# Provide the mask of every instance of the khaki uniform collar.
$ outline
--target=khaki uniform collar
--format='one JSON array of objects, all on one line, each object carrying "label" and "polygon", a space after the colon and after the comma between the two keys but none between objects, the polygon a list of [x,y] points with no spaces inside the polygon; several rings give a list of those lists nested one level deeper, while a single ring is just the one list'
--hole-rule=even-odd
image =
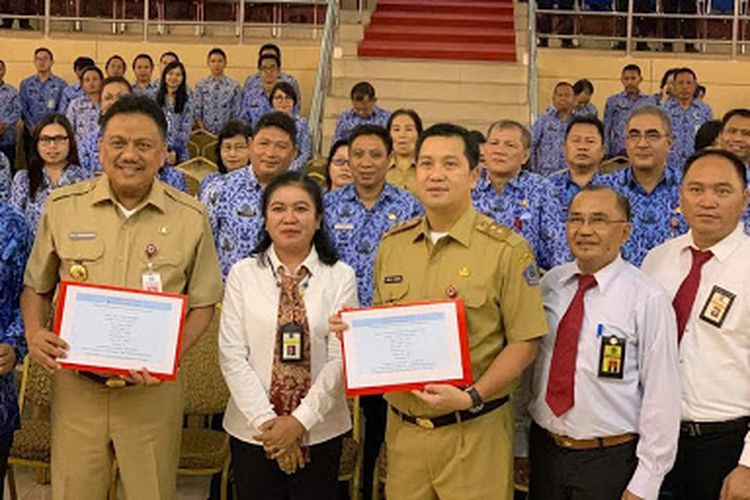
[{"label": "khaki uniform collar", "polygon": [[[92,205],[98,204],[104,201],[109,201],[114,204],[119,203],[111,189],[111,185],[106,174],[103,174],[96,179],[92,195]],[[145,200],[139,207],[144,207],[151,204],[161,212],[166,212],[166,194],[163,184],[156,178],[154,178],[151,189]]]},{"label": "khaki uniform collar", "polygon": [[[465,211],[448,232],[447,236],[466,247],[468,247],[470,242],[476,219],[478,212],[471,206],[465,210]],[[419,231],[415,234],[414,241],[421,237],[429,240],[429,235],[431,231],[428,224],[426,215],[419,224]]]}]

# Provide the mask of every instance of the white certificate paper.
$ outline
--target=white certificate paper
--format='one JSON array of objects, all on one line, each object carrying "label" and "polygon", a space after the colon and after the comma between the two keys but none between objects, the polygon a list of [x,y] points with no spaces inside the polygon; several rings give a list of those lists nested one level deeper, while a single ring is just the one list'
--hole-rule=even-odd
[{"label": "white certificate paper", "polygon": [[186,297],[181,295],[156,293],[114,287],[96,286],[87,284],[64,282],[61,286],[55,329],[59,336],[68,343],[70,348],[65,359],[59,360],[61,366],[65,368],[120,374],[126,374],[131,370],[147,369],[155,377],[170,380],[175,378],[183,324],[186,308]]},{"label": "white certificate paper", "polygon": [[346,310],[341,313],[342,319],[349,327],[342,336],[347,395],[378,394],[394,391],[422,388],[426,383],[450,383],[456,385],[467,385],[471,383],[471,374],[463,306],[462,301],[442,301],[430,303],[409,304],[385,307]]}]

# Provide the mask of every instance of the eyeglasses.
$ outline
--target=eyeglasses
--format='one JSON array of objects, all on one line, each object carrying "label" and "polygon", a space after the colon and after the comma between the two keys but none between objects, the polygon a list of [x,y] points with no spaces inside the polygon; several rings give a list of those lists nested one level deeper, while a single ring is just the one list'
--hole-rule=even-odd
[{"label": "eyeglasses", "polygon": [[51,145],[49,144],[61,145],[65,143],[69,140],[69,136],[62,135],[48,136],[44,135],[39,137],[38,142],[44,145]]},{"label": "eyeglasses", "polygon": [[332,160],[331,161],[331,165],[338,167],[348,166],[350,162],[346,159],[334,159]]},{"label": "eyeglasses", "polygon": [[646,139],[646,142],[651,143],[655,142],[664,137],[666,137],[670,134],[663,134],[656,130],[648,130],[644,132],[637,130],[632,130],[627,133],[627,139],[633,142],[636,142],[642,139]]},{"label": "eyeglasses", "polygon": [[293,102],[294,100],[293,98],[287,95],[282,94],[278,94],[273,97],[273,101],[280,102]]},{"label": "eyeglasses", "polygon": [[605,230],[612,224],[629,222],[625,220],[611,220],[604,216],[595,215],[587,218],[587,217],[576,215],[567,217],[567,221],[568,227],[575,230],[581,228],[587,223],[594,230]]}]

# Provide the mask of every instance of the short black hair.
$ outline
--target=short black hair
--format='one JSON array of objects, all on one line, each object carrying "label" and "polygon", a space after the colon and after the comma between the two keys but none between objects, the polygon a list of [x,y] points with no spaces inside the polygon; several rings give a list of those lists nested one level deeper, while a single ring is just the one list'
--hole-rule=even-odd
[{"label": "short black hair", "polygon": [[221,147],[224,140],[230,138],[240,135],[246,138],[246,139],[252,137],[252,127],[244,121],[239,119],[232,119],[221,129],[216,142],[215,151],[218,171],[223,174],[227,173],[227,169],[221,157]]},{"label": "short black hair", "polygon": [[641,68],[638,65],[634,64],[626,64],[628,65],[624,66],[621,72],[622,73],[630,71],[636,72],[640,77],[642,74]]},{"label": "short black hair", "polygon": [[99,68],[95,66],[89,66],[81,70],[81,75],[79,79],[82,83],[84,75],[87,73],[92,71],[98,74],[101,80],[103,81],[104,77],[104,75],[100,68]]},{"label": "short black hair", "polygon": [[257,67],[259,70],[261,66],[263,61],[267,60],[271,60],[275,61],[278,68],[279,69],[281,69],[281,61],[279,57],[273,54],[263,54],[258,57]]},{"label": "short black hair", "polygon": [[225,61],[227,60],[227,56],[224,50],[220,48],[216,47],[214,47],[209,51],[207,55],[207,59],[211,57],[213,55],[220,55]]},{"label": "short black hair", "polygon": [[746,108],[734,108],[724,114],[721,121],[722,125],[722,130],[726,126],[729,120],[734,117],[737,116],[744,118],[750,119],[750,109]]},{"label": "short black hair", "polygon": [[556,91],[557,91],[558,88],[563,87],[570,87],[572,91],[573,89],[574,91],[573,86],[570,82],[566,81],[558,81],[555,85],[553,92]]},{"label": "short black hair", "polygon": [[170,56],[174,57],[177,62],[181,61],[180,60],[179,56],[175,52],[171,51],[165,51],[160,55],[159,60],[160,60],[166,56]]},{"label": "short black hair", "polygon": [[272,108],[273,108],[273,99],[275,94],[277,90],[281,90],[283,93],[292,98],[295,106],[298,104],[298,97],[296,92],[293,86],[289,83],[280,79],[273,87],[270,93],[268,98]]},{"label": "short black hair", "polygon": [[357,138],[364,136],[376,136],[382,141],[386,149],[387,154],[390,155],[393,149],[392,140],[388,131],[383,126],[372,124],[363,124],[355,127],[350,133],[348,137],[349,146],[351,146]]},{"label": "short black hair", "polygon": [[706,86],[700,84],[696,86],[695,92],[695,96],[696,98],[699,96],[705,97],[707,90]]},{"label": "short black hair", "polygon": [[575,82],[573,86],[574,95],[579,95],[584,92],[587,92],[592,95],[594,94],[594,87],[593,83],[589,80],[584,78]]},{"label": "short black hair", "polygon": [[697,76],[696,74],[691,68],[687,67],[683,67],[675,69],[674,74],[675,80],[679,74],[690,74],[693,78],[693,79],[697,81]]},{"label": "short black hair", "polygon": [[138,59],[145,59],[149,62],[153,69],[154,65],[154,62],[152,58],[149,54],[145,53],[141,53],[137,55],[133,58],[132,64],[132,68],[135,69],[135,65]]},{"label": "short black hair", "polygon": [[494,129],[504,130],[511,129],[515,129],[519,131],[521,135],[521,139],[524,149],[529,149],[532,141],[532,135],[528,128],[519,122],[514,120],[502,119],[491,124],[488,129],[487,134],[487,138],[491,135]]},{"label": "short black hair", "polygon": [[632,214],[630,203],[627,197],[626,197],[611,187],[590,183],[582,188],[571,200],[567,208],[567,212],[570,213],[570,208],[575,199],[583,193],[588,192],[610,192],[614,194],[616,198],[616,205],[618,210],[621,211],[626,221],[631,222]]},{"label": "short black hair", "polygon": [[[321,187],[303,172],[287,171],[274,178],[265,188],[262,197],[262,213],[265,220],[270,201],[273,195],[278,189],[289,186],[295,186],[304,190],[312,199],[317,217],[323,218],[324,214]],[[321,262],[329,266],[334,265],[339,259],[335,249],[327,235],[326,224],[321,223],[315,232],[312,239],[312,245],[315,249]],[[250,255],[257,258],[262,266],[268,263],[265,253],[273,242],[263,223],[260,241]]]},{"label": "short black hair", "polygon": [[34,52],[34,56],[41,52],[45,52],[49,54],[51,60],[54,60],[54,56],[52,52],[49,48],[45,47],[37,47]]},{"label": "short black hair", "polygon": [[389,132],[396,117],[400,116],[405,115],[410,117],[414,123],[418,135],[423,132],[423,123],[420,116],[415,110],[411,109],[404,108],[400,108],[392,112],[388,120],[386,128]]},{"label": "short black hair", "polygon": [[486,142],[486,137],[481,131],[474,129],[473,130],[469,130],[469,134],[472,140],[476,143],[481,146],[482,145]]},{"label": "short black hair", "polygon": [[326,164],[325,175],[326,185],[329,191],[332,186],[332,179],[330,175],[330,168],[332,160],[339,148],[344,147],[349,147],[349,141],[345,138],[341,138],[334,142],[331,147],[328,154]]},{"label": "short black hair", "polygon": [[716,156],[728,160],[734,167],[740,179],[743,190],[747,184],[747,173],[745,165],[739,157],[730,151],[716,148],[708,148],[697,152],[688,158],[685,163],[683,169],[683,182],[692,165],[700,159],[710,156]]},{"label": "short black hair", "polygon": [[127,64],[123,57],[122,58],[119,54],[115,54],[108,58],[105,64],[105,69],[109,67],[110,63],[114,60],[120,60],[122,63],[124,68],[127,68]]},{"label": "short black hair", "polygon": [[118,83],[123,85],[127,87],[130,92],[132,88],[129,81],[122,76],[111,76],[113,77],[108,77],[103,80],[101,88],[103,89],[106,86],[111,84]]},{"label": "short black hair", "polygon": [[253,130],[253,136],[257,136],[260,131],[266,128],[277,128],[288,134],[292,143],[296,148],[297,144],[297,130],[294,118],[282,112],[274,111],[263,115],[258,121]]},{"label": "short black hair", "polygon": [[464,155],[468,162],[469,166],[472,170],[478,166],[479,162],[479,145],[472,139],[468,130],[462,126],[450,123],[438,123],[425,130],[420,136],[417,142],[416,151],[417,158],[419,157],[423,143],[427,139],[433,137],[456,137],[461,139],[464,144]]},{"label": "short black hair", "polygon": [[719,120],[709,120],[701,125],[695,134],[695,141],[694,148],[696,152],[704,149],[713,147],[722,130],[722,122]]},{"label": "short black hair", "polygon": [[674,75],[676,71],[677,71],[681,68],[671,68],[667,70],[666,70],[663,75],[660,82],[660,88],[664,88],[665,87],[670,76]]},{"label": "short black hair", "polygon": [[74,61],[73,66],[74,72],[78,72],[88,67],[95,66],[95,61],[91,57],[83,56],[78,56]]},{"label": "short black hair", "polygon": [[103,132],[105,131],[108,123],[114,116],[122,114],[141,114],[153,120],[157,127],[163,140],[166,140],[167,126],[167,122],[163,112],[157,103],[152,99],[144,95],[139,95],[132,94],[124,96],[112,105],[104,115],[100,118],[99,123]]},{"label": "short black hair", "polygon": [[356,101],[361,101],[368,97],[371,100],[376,97],[375,90],[372,84],[366,81],[360,81],[353,86],[350,92],[350,96],[351,100]]},{"label": "short black hair", "polygon": [[261,46],[258,51],[258,56],[262,55],[264,52],[268,51],[272,51],[279,59],[280,61],[281,57],[281,51],[279,47],[279,46],[273,43],[266,43]]},{"label": "short black hair", "polygon": [[602,143],[604,143],[604,126],[601,120],[599,120],[596,116],[590,115],[584,115],[580,116],[574,116],[567,126],[565,132],[565,140],[567,140],[572,128],[576,125],[592,125],[596,128],[601,139]]}]

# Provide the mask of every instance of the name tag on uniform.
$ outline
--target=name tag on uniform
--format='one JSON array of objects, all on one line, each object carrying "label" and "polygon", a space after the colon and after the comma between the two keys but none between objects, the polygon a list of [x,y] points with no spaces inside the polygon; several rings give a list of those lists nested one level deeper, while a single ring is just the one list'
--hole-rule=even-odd
[{"label": "name tag on uniform", "polygon": [[289,323],[280,327],[281,347],[280,345],[281,362],[298,362],[302,361],[303,355],[303,335],[304,331],[302,325],[295,323]]},{"label": "name tag on uniform", "polygon": [[74,240],[88,240],[96,238],[96,232],[90,231],[71,231],[69,234],[69,239]]},{"label": "name tag on uniform", "polygon": [[699,317],[703,320],[710,324],[720,328],[725,320],[736,296],[735,294],[724,289],[718,286],[714,286],[711,291],[706,302],[703,307]]},{"label": "name tag on uniform", "polygon": [[50,110],[55,110],[57,106],[56,107],[56,103],[55,99],[48,99],[47,104],[47,109]]},{"label": "name tag on uniform", "polygon": [[353,230],[354,228],[354,224],[350,223],[338,223],[334,224],[334,229],[337,230]]},{"label": "name tag on uniform", "polygon": [[390,275],[384,277],[384,283],[387,284],[395,284],[402,283],[403,281],[403,276],[401,275]]},{"label": "name tag on uniform", "polygon": [[158,273],[151,271],[147,271],[142,276],[142,286],[143,290],[152,292],[156,292],[160,293],[163,291],[161,277],[160,273]]},{"label": "name tag on uniform", "polygon": [[599,363],[598,376],[604,378],[623,379],[626,342],[626,339],[613,336],[602,336],[601,343]]}]

